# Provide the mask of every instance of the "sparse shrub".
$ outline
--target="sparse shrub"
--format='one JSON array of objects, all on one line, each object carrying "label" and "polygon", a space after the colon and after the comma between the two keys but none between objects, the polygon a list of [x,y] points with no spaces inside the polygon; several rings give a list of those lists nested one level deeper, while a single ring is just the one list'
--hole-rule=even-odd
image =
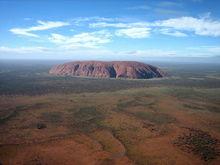
[{"label": "sparse shrub", "polygon": [[53,123],[62,122],[63,121],[62,114],[61,112],[43,112],[41,115],[41,119],[45,121]]},{"label": "sparse shrub", "polygon": [[117,105],[118,109],[121,110],[122,110],[129,107],[144,106],[153,107],[151,106],[155,104],[155,103],[151,101],[152,102],[148,102],[145,100],[140,99],[142,98],[136,97],[131,100],[123,100],[119,101],[119,103]]},{"label": "sparse shrub", "polygon": [[77,112],[73,113],[73,125],[74,129],[76,129],[80,131],[86,132],[90,132],[96,129],[101,127],[100,123],[103,118],[103,114],[94,107],[82,107],[84,108],[80,108]]},{"label": "sparse shrub", "polygon": [[39,129],[43,129],[47,127],[46,124],[42,123],[37,123],[37,128]]},{"label": "sparse shrub", "polygon": [[175,122],[176,120],[175,118],[167,114],[154,112],[148,111],[142,111],[140,112],[136,112],[135,115],[136,116],[144,120],[147,120],[153,123],[158,124],[167,124]]},{"label": "sparse shrub", "polygon": [[0,117],[0,124],[4,124],[5,122],[18,115],[18,112],[17,111],[12,109],[8,109],[9,113],[4,116]]},{"label": "sparse shrub", "polygon": [[183,150],[189,152],[191,152],[197,155],[198,155],[205,161],[211,160],[216,158],[220,154],[220,150],[217,148],[217,144],[220,142],[218,140],[212,137],[206,132],[196,129],[188,128],[188,133],[186,133],[180,136],[174,141],[174,145],[175,145],[179,147]]}]

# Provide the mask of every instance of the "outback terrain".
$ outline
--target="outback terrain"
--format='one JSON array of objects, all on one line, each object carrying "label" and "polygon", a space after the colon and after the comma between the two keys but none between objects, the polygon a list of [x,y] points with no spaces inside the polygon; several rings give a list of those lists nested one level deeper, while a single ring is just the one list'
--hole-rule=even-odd
[{"label": "outback terrain", "polygon": [[28,165],[98,165],[127,165],[131,164],[144,165],[199,165],[203,164],[216,165],[220,162],[220,70],[219,64],[190,64],[154,63],[153,66],[158,66],[170,75],[164,78],[133,80],[123,79],[101,78],[87,78],[50,75],[49,71],[51,67],[62,62],[58,61],[40,61],[36,62],[10,61],[0,61],[0,164],[7,165],[21,164]]}]

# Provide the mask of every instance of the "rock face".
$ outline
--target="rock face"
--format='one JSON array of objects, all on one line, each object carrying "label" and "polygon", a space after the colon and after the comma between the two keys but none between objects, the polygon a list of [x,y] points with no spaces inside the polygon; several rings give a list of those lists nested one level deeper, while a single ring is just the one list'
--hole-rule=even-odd
[{"label": "rock face", "polygon": [[54,75],[69,76],[80,76],[89,77],[110,78],[121,78],[138,79],[142,79],[155,78],[164,77],[165,73],[158,68],[154,66],[138,62],[130,61],[113,61],[109,62],[101,61],[74,61],[76,62],[71,62],[59,65],[52,67],[49,73]]}]

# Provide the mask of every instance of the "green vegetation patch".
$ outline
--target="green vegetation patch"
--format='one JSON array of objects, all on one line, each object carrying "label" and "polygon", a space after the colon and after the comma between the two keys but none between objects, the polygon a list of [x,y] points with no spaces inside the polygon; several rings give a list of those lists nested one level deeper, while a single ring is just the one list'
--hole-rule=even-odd
[{"label": "green vegetation patch", "polygon": [[213,112],[218,113],[220,113],[220,107],[219,107],[215,105],[204,105],[190,104],[183,104],[184,107],[187,108],[194,110],[200,110]]},{"label": "green vegetation patch", "polygon": [[205,102],[210,102],[215,103],[219,105],[220,95],[220,88],[212,89],[211,88],[207,89],[196,88],[182,87],[174,87],[170,88],[162,88],[164,89],[160,91],[164,93],[178,98],[179,99],[184,99],[195,100]]},{"label": "green vegetation patch", "polygon": [[29,110],[36,108],[34,109],[41,108],[47,104],[43,103],[35,103],[37,104],[29,105],[18,105],[12,108],[6,109],[4,110],[0,109],[0,111],[5,115],[1,115],[0,118],[0,124],[2,124],[14,117],[18,116],[19,112],[27,110],[31,109]]},{"label": "green vegetation patch", "polygon": [[140,97],[134,97],[133,99],[129,100],[119,100],[119,104],[118,102],[117,107],[120,111],[121,110],[131,107],[142,106],[148,106],[150,107],[154,105],[155,104],[154,101],[148,101],[144,100]]},{"label": "green vegetation patch", "polygon": [[83,108],[79,108],[79,110],[77,112],[73,113],[72,117],[73,121],[73,125],[74,129],[84,132],[91,132],[99,128],[101,128],[101,121],[102,121],[104,117],[102,113],[99,111],[98,111],[96,107],[81,107]]},{"label": "green vegetation patch", "polygon": [[214,106],[207,106],[208,111],[218,113],[220,113],[220,107]]},{"label": "green vegetation patch", "polygon": [[44,107],[48,105],[47,103],[34,103],[36,104],[27,105],[29,104],[25,105],[19,105],[15,107],[15,110],[18,111],[28,110],[31,109],[29,110],[35,109],[39,109]]},{"label": "green vegetation patch", "polygon": [[58,123],[63,121],[63,117],[61,112],[43,112],[41,115],[41,119],[44,121],[52,123]]},{"label": "green vegetation patch", "polygon": [[219,156],[220,152],[219,147],[218,149],[217,145],[219,142],[218,140],[212,137],[206,132],[196,129],[188,128],[188,133],[186,133],[180,136],[175,139],[174,144],[179,147],[183,150],[187,152],[191,152],[195,154],[200,156],[204,161],[206,161],[214,159],[218,156]]},{"label": "green vegetation patch", "polygon": [[0,116],[0,124],[4,124],[5,122],[18,115],[18,112],[15,110],[7,110],[10,112],[3,116]]},{"label": "green vegetation patch", "polygon": [[176,122],[176,119],[173,117],[167,114],[160,113],[148,111],[139,111],[141,112],[136,112],[135,115],[136,116],[139,118],[141,118],[143,120],[147,120],[153,123],[161,125],[163,124],[167,124]]},{"label": "green vegetation patch", "polygon": [[204,108],[197,105],[187,104],[183,104],[184,107],[195,110],[204,110]]}]

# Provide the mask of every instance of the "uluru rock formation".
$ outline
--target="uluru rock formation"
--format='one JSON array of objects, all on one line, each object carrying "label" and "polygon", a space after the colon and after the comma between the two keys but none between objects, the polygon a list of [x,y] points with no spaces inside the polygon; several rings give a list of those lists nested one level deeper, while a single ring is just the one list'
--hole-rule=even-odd
[{"label": "uluru rock formation", "polygon": [[109,78],[121,78],[138,79],[142,79],[155,78],[164,77],[165,75],[163,71],[162,71],[158,68],[154,66],[138,62],[132,61],[113,61],[109,62],[103,61],[73,61],[75,62],[71,62],[58,65],[52,67],[49,73],[54,75],[69,76],[81,76],[88,77]]}]

